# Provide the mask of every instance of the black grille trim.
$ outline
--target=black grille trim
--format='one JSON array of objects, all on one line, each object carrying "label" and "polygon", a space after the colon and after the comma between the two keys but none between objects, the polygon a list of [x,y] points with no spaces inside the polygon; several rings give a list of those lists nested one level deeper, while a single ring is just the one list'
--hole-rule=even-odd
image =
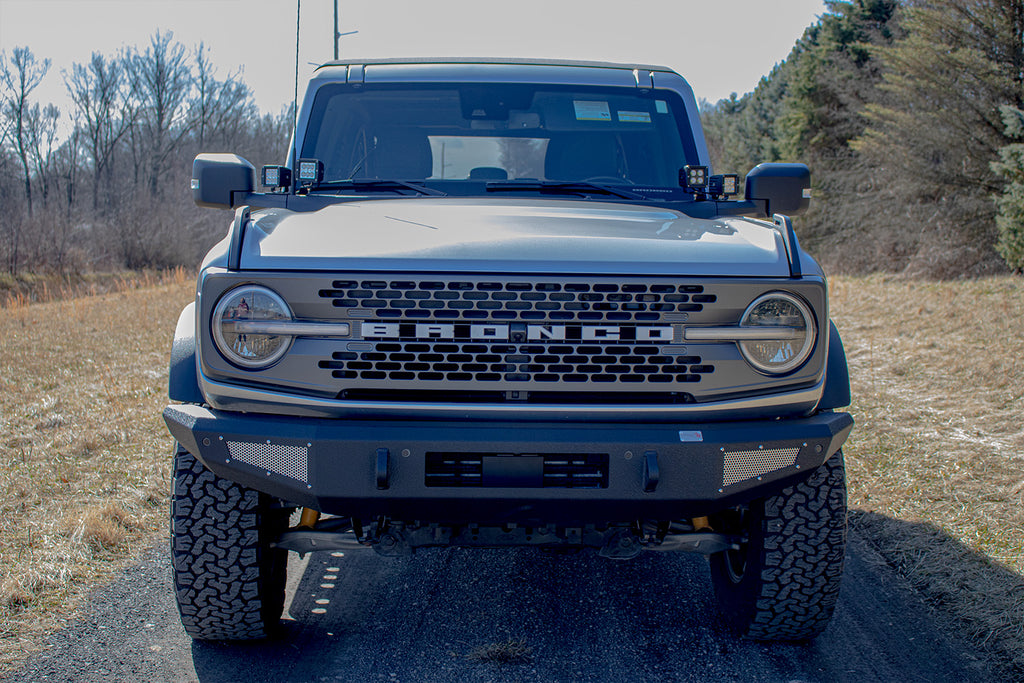
[{"label": "black grille trim", "polygon": [[666,385],[701,382],[701,376],[713,373],[715,368],[697,356],[664,355],[660,347],[648,344],[601,344],[585,343],[525,344],[503,343],[499,344],[450,342],[434,343],[418,342],[377,342],[372,351],[346,351],[333,353],[331,360],[319,360],[319,368],[331,371],[334,379],[436,382],[479,382],[500,384],[529,383],[534,390],[562,383],[595,385],[624,384],[647,385],[663,391]]},{"label": "black grille trim", "polygon": [[564,321],[597,322],[661,322],[666,314],[677,316],[703,311],[705,306],[717,302],[717,295],[706,293],[702,285],[683,285],[656,283],[623,283],[545,282],[453,280],[351,280],[333,280],[331,288],[318,290],[320,297],[331,301],[336,308],[365,310],[376,319],[557,322]]},{"label": "black grille trim", "polygon": [[340,392],[337,398],[341,400],[394,402],[449,403],[489,403],[584,405],[626,404],[635,405],[673,405],[692,404],[697,401],[692,394],[681,392],[592,392],[494,391],[456,391],[393,389],[382,388],[378,389],[350,389]]},{"label": "black grille trim", "polygon": [[374,280],[361,274],[340,274],[316,288],[320,300],[334,309],[338,317],[351,320],[354,341],[315,360],[343,397],[398,389],[435,393],[442,402],[447,394],[472,392],[474,401],[485,395],[504,394],[503,402],[579,394],[610,395],[650,395],[655,403],[687,402],[717,369],[714,362],[689,353],[683,345],[683,328],[695,313],[708,319],[721,298],[713,283],[688,282],[656,277],[455,274],[451,276],[405,273]]}]

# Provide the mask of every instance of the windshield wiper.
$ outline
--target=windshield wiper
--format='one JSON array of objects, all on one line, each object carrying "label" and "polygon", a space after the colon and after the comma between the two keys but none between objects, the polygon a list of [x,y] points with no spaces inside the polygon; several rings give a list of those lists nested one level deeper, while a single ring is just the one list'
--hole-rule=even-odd
[{"label": "windshield wiper", "polygon": [[609,187],[605,185],[582,181],[566,181],[534,180],[520,181],[512,180],[510,181],[491,181],[486,184],[487,191],[535,191],[574,194],[604,194],[632,200],[647,200],[645,196],[628,190]]},{"label": "windshield wiper", "polygon": [[308,189],[315,191],[329,189],[348,189],[356,191],[363,190],[387,190],[408,189],[429,196],[447,196],[446,193],[425,186],[417,183],[392,179],[341,179],[321,182]]}]

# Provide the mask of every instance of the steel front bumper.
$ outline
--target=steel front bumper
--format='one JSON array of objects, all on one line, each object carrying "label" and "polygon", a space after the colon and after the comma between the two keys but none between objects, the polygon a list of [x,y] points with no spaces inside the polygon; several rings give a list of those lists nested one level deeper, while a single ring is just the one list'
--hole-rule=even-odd
[{"label": "steel front bumper", "polygon": [[[216,474],[299,505],[333,513],[365,518],[380,515],[427,522],[533,523],[606,522],[642,519],[671,519],[706,513],[770,494],[805,476],[841,448],[854,423],[847,413],[824,413],[804,418],[741,422],[672,424],[422,421],[319,419],[219,411],[193,405],[168,405],[163,414],[172,435]],[[586,478],[562,475],[564,462],[587,461]]]}]

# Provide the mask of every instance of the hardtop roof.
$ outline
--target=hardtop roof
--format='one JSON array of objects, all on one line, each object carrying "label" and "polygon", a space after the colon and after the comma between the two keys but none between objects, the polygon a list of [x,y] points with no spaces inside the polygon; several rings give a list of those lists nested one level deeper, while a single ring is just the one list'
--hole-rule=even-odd
[{"label": "hardtop roof", "polygon": [[329,61],[321,65],[318,69],[332,67],[360,65],[443,64],[513,65],[539,65],[600,68],[670,72],[675,73],[674,69],[665,66],[579,60],[516,58],[483,58],[461,57],[429,58],[425,57],[411,58],[394,57],[396,58],[371,58],[367,59],[349,58]]}]

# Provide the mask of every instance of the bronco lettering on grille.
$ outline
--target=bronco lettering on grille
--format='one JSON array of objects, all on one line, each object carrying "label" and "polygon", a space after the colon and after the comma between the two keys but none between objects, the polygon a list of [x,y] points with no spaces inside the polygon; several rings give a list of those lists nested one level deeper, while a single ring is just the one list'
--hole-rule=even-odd
[{"label": "bronco lettering on grille", "polygon": [[362,338],[399,339],[428,339],[494,341],[522,340],[537,341],[627,341],[672,343],[673,339],[673,326],[589,325],[515,324],[403,323],[364,322],[362,328]]}]

